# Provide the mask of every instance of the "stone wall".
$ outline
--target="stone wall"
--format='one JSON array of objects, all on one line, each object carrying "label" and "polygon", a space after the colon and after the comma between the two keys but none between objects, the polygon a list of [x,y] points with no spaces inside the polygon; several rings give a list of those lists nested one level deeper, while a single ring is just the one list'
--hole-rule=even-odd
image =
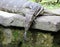
[{"label": "stone wall", "polygon": [[[18,14],[8,13],[8,12],[0,11],[0,47],[53,47],[54,46],[54,47],[58,47],[58,46],[60,47],[59,45],[60,44],[60,38],[59,37],[60,35],[59,35],[60,33],[56,31],[60,30],[60,16],[42,16],[37,18],[37,19],[35,20],[35,24],[32,26],[32,29],[31,29],[28,31],[27,37],[29,38],[27,40],[28,40],[27,42],[24,42],[23,35],[24,34],[24,28],[23,27],[24,27],[25,17],[21,15]],[[44,30],[43,32],[42,30]],[[59,19],[57,20],[57,19]],[[54,45],[54,44],[56,44]],[[48,19],[48,20],[47,20]],[[2,26],[1,26],[2,25]],[[53,31],[53,32],[52,32]],[[55,46],[56,45],[56,46]]]}]

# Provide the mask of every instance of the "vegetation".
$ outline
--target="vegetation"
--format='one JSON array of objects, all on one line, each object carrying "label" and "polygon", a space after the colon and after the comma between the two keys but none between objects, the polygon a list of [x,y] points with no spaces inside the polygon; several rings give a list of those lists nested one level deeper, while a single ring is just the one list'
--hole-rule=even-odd
[{"label": "vegetation", "polygon": [[[41,30],[35,30],[35,29],[31,30],[28,31],[27,37],[28,37],[28,42],[24,42],[24,40],[23,40],[23,33],[24,33],[24,29],[18,29],[18,28],[15,28],[15,29],[14,28],[10,28],[12,30],[13,39],[12,40],[11,43],[8,43],[7,45],[3,44],[3,47],[60,47],[59,43],[60,43],[60,39],[59,36],[60,36],[60,32],[57,33],[47,32]],[[3,27],[0,27],[0,35],[1,37],[0,37],[0,43],[2,43],[3,40],[5,39],[3,38],[4,36],[3,36],[3,32],[2,31],[4,28]],[[58,35],[56,36],[56,35]],[[57,37],[58,36],[58,37]]]},{"label": "vegetation", "polygon": [[55,9],[60,8],[60,0],[30,0],[30,1],[39,3],[43,5],[45,7],[43,8],[51,9]]}]

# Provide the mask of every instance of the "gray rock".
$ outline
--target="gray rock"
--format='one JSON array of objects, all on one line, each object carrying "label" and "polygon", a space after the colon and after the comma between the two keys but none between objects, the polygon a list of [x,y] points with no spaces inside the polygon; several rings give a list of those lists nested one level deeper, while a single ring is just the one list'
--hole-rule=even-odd
[{"label": "gray rock", "polygon": [[38,18],[34,21],[36,22],[35,27],[38,29],[50,31],[56,31],[60,30],[60,16],[42,16]]},{"label": "gray rock", "polygon": [[[33,27],[32,28],[44,30],[52,31],[56,31],[60,30],[60,16],[42,16],[36,19]],[[11,26],[24,27],[25,21],[25,17],[22,15],[10,13],[5,12],[1,11],[0,12],[0,24],[4,26]]]},{"label": "gray rock", "polygon": [[10,13],[5,12],[1,11],[0,12],[0,24],[4,25],[5,26],[24,26],[25,17],[22,15]]},{"label": "gray rock", "polygon": [[51,15],[56,16],[60,16],[60,9],[53,9],[47,10],[49,9],[44,9],[44,14],[42,15],[45,15],[50,16],[48,15],[53,16]]}]

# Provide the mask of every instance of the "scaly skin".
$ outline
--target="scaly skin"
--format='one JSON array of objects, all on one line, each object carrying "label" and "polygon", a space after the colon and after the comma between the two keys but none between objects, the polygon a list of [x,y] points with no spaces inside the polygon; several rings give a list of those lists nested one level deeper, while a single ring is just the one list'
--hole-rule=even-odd
[{"label": "scaly skin", "polygon": [[[38,14],[37,12],[36,15],[31,15],[33,16],[28,15],[27,14],[26,19],[25,23],[26,21],[25,26],[25,30],[24,37],[24,41],[28,41],[27,38],[27,32],[29,29],[31,25],[38,15],[42,13],[40,12],[44,12],[44,8],[42,6],[40,10],[39,8]],[[28,17],[27,18],[27,16],[28,16]]]}]

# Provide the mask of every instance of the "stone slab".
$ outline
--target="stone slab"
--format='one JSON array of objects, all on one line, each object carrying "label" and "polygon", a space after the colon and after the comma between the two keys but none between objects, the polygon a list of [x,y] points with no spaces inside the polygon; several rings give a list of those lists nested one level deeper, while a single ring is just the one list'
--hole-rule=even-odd
[{"label": "stone slab", "polygon": [[[44,30],[51,31],[56,31],[60,30],[60,16],[42,16],[38,17],[35,21],[35,23],[33,27],[31,28]],[[22,15],[11,13],[6,12],[2,11],[0,11],[0,24],[4,26],[11,26],[24,27],[25,17]]]}]

